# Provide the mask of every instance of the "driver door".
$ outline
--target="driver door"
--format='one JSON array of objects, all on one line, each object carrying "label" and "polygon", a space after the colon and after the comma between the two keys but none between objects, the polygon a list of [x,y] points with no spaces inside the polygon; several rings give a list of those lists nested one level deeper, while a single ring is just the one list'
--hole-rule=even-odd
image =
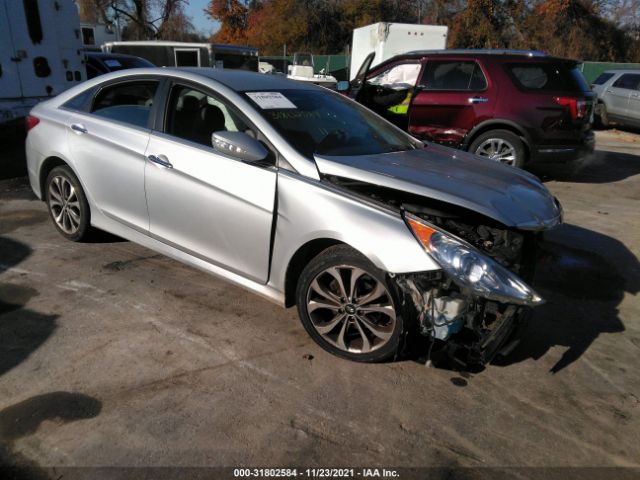
[{"label": "driver door", "polygon": [[267,283],[269,268],[269,257],[276,191],[276,169],[274,165],[267,166],[243,162],[215,151],[211,145],[211,134],[215,131],[255,131],[238,111],[227,101],[214,93],[184,84],[175,83],[170,87],[162,131],[153,131],[146,152],[145,185],[150,222],[150,232],[153,237],[191,255],[261,283]]}]

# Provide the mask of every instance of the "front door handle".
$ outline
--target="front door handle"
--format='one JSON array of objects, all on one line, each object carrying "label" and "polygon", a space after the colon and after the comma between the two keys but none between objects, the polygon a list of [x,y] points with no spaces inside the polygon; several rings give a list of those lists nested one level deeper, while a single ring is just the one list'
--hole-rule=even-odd
[{"label": "front door handle", "polygon": [[486,97],[475,96],[473,97],[469,97],[468,100],[469,103],[474,104],[485,103],[489,101],[490,100]]},{"label": "front door handle", "polygon": [[168,160],[166,156],[162,155],[154,155],[152,154],[147,156],[148,160],[164,168],[173,168],[173,166]]},{"label": "front door handle", "polygon": [[75,133],[80,134],[84,134],[88,133],[88,130],[81,124],[72,124],[70,127]]}]

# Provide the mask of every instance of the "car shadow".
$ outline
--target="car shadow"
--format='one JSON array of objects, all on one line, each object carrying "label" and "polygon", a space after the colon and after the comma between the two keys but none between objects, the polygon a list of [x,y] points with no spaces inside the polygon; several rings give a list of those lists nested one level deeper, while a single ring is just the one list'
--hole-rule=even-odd
[{"label": "car shadow", "polygon": [[548,302],[536,309],[518,347],[506,357],[497,357],[493,363],[502,366],[510,365],[529,359],[540,359],[553,347],[567,347],[561,358],[551,367],[550,372],[557,373],[577,360],[602,333],[621,333],[626,329],[619,315],[618,307],[627,292],[634,295],[640,291],[640,263],[634,254],[621,242],[609,236],[573,225],[564,225],[547,233],[545,241],[541,246],[541,256],[536,274],[535,287]]},{"label": "car shadow", "polygon": [[[33,480],[52,478],[51,473],[42,468],[35,462],[14,449],[14,444],[20,438],[34,434],[42,423],[47,420],[53,420],[59,423],[66,423],[96,417],[103,407],[99,400],[80,393],[58,391],[37,395],[0,410],[0,478],[10,478],[16,480],[28,479]],[[0,236],[0,336],[0,376],[5,374],[25,361],[55,332],[57,315],[45,314],[26,308],[26,304],[39,293],[36,289],[16,282],[7,282],[2,279],[6,273],[21,263],[32,254],[32,250],[28,245],[7,237]],[[28,271],[22,271],[19,275],[28,275]]]},{"label": "car shadow", "polygon": [[[37,289],[12,282],[4,282],[0,276],[0,376],[9,371],[24,361],[51,336],[57,327],[56,323],[57,315],[44,314],[25,307],[30,299],[38,295]],[[19,264],[32,253],[31,248],[24,244],[9,238],[0,236],[0,250],[2,254],[0,261],[0,274]]]},{"label": "car shadow", "polygon": [[624,153],[605,150],[598,150],[592,154],[575,162],[567,164],[534,164],[527,168],[532,173],[538,176],[543,182],[552,181],[597,184],[610,183],[622,180],[640,174],[640,156],[628,153]]},{"label": "car shadow", "polygon": [[0,411],[0,477],[16,480],[35,480],[57,478],[62,478],[63,474],[52,476],[50,471],[41,467],[35,462],[14,449],[15,442],[21,438],[34,434],[44,421],[54,421],[58,423],[68,423],[97,417],[102,409],[102,402],[92,397],[79,393],[57,391],[34,396],[13,405],[7,407]]}]

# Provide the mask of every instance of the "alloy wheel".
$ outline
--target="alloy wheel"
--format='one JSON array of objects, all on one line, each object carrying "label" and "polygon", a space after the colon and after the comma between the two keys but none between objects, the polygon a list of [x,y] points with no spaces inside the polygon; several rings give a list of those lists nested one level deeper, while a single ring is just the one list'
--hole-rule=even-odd
[{"label": "alloy wheel", "polygon": [[489,138],[480,144],[476,149],[475,154],[509,165],[514,166],[516,162],[516,150],[514,146],[506,140],[499,138]]},{"label": "alloy wheel", "polygon": [[307,294],[307,311],[313,327],[330,344],[346,352],[365,354],[379,349],[392,338],[396,322],[396,313],[392,298],[385,285],[363,269],[347,265],[339,265],[327,269],[318,274],[310,284]]},{"label": "alloy wheel", "polygon": [[67,177],[61,176],[55,176],[51,181],[49,185],[49,206],[53,219],[61,230],[69,235],[73,235],[80,229],[81,217],[80,203],[75,189]]}]

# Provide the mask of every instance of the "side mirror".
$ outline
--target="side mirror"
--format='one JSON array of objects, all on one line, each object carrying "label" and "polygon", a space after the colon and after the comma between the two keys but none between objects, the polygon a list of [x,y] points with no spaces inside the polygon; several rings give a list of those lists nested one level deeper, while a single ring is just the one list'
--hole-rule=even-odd
[{"label": "side mirror", "polygon": [[267,159],[269,152],[262,143],[243,132],[218,131],[212,134],[212,145],[215,150],[221,153],[244,161],[253,162],[257,162]]},{"label": "side mirror", "polygon": [[343,81],[345,80],[337,82],[336,90],[340,92],[344,92],[348,91],[350,87],[350,83],[347,81]]}]

